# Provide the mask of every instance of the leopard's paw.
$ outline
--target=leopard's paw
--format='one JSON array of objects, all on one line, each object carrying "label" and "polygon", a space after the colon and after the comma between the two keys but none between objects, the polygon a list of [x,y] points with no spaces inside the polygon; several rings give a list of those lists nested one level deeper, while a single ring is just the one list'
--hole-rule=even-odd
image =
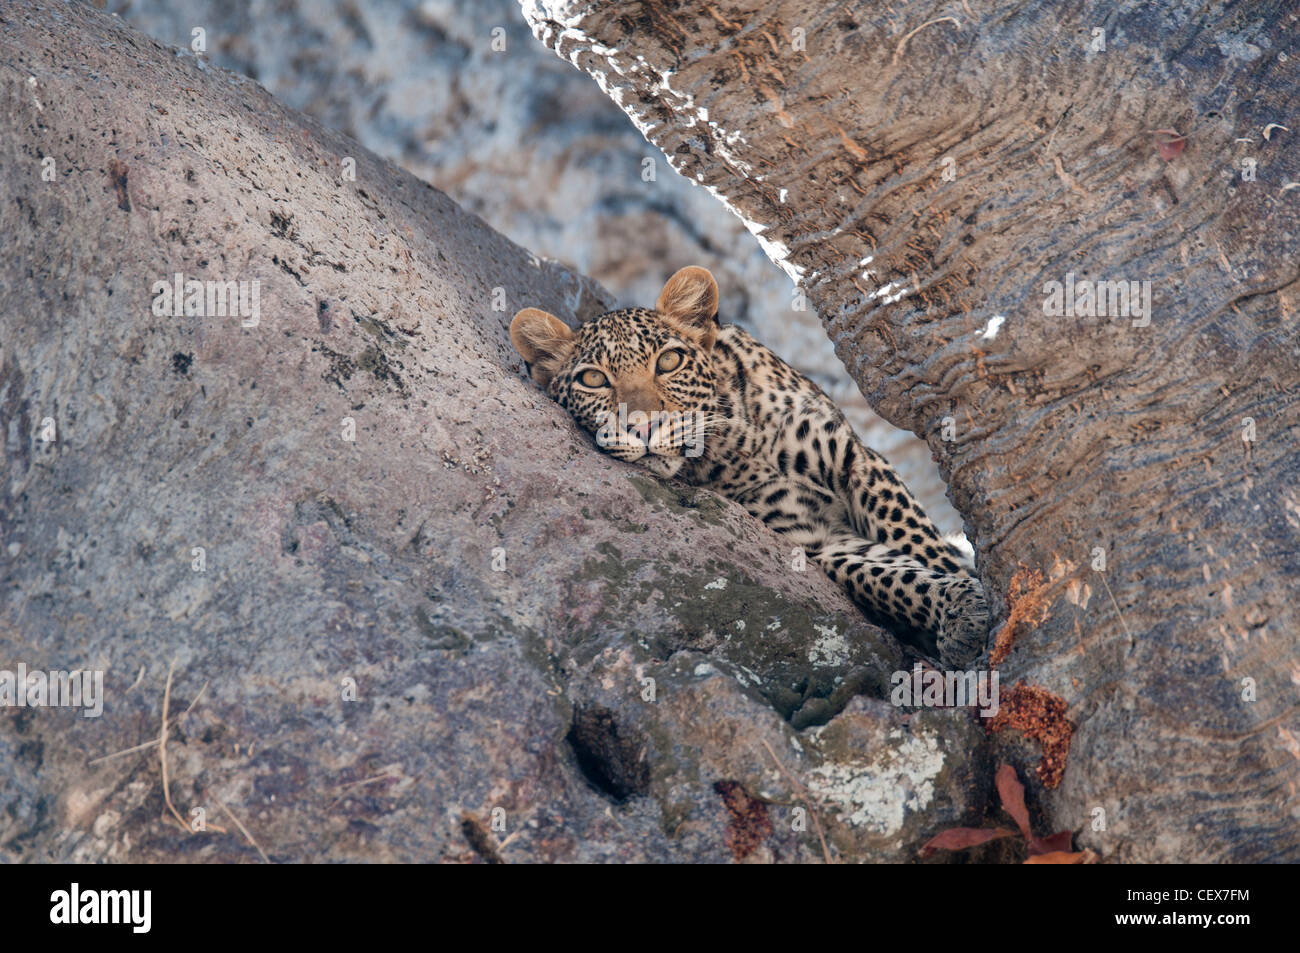
[{"label": "leopard's paw", "polygon": [[951,592],[948,597],[949,606],[942,616],[937,634],[937,647],[941,663],[948,669],[963,669],[980,656],[987,646],[989,623],[989,612],[982,587],[978,581],[971,579],[959,590]]}]

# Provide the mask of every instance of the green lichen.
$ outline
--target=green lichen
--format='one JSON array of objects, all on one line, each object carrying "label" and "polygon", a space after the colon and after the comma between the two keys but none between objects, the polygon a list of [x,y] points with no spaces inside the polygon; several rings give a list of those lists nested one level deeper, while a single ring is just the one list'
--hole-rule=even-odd
[{"label": "green lichen", "polygon": [[[504,638],[521,639],[525,633],[509,617],[497,615],[487,624],[475,630],[465,629],[440,621],[425,608],[417,606],[412,614],[417,630],[429,640],[433,649],[463,655],[475,646],[483,646]],[[388,614],[396,626],[401,624],[401,617],[391,609]]]},{"label": "green lichen", "polygon": [[416,607],[414,614],[415,623],[420,632],[430,640],[433,648],[458,654],[463,654],[469,650],[475,640],[463,631],[453,626],[434,622],[424,608]]},{"label": "green lichen", "polygon": [[712,492],[700,488],[663,482],[648,474],[631,474],[628,479],[645,503],[663,510],[679,513],[689,513],[704,523],[712,525],[724,525],[725,504]]},{"label": "green lichen", "polygon": [[356,366],[368,372],[377,380],[390,383],[400,392],[405,392],[405,386],[401,378],[393,369],[393,365],[385,353],[377,345],[370,345],[356,357]]},{"label": "green lichen", "polygon": [[678,802],[661,802],[660,826],[664,834],[669,837],[675,837],[681,826],[689,820],[693,812],[691,802],[686,801]]},{"label": "green lichen", "polygon": [[364,317],[353,312],[353,318],[364,331],[379,341],[388,341],[395,342],[398,346],[403,348],[407,347],[407,342],[390,327],[386,322],[374,317]]},{"label": "green lichen", "polygon": [[[595,655],[607,643],[603,633],[628,631],[630,620],[637,620],[642,645],[652,658],[665,661],[682,650],[701,653],[763,698],[797,727],[823,723],[843,708],[854,694],[864,691],[883,698],[888,688],[888,674],[878,670],[871,650],[876,644],[863,637],[871,630],[860,621],[804,604],[759,583],[737,565],[711,560],[699,572],[644,558],[624,558],[618,548],[607,542],[595,547],[602,558],[587,559],[577,575],[585,584],[601,583],[600,610],[584,631],[575,634],[580,656]],[[843,634],[843,654],[828,662],[818,651],[829,633]]]}]

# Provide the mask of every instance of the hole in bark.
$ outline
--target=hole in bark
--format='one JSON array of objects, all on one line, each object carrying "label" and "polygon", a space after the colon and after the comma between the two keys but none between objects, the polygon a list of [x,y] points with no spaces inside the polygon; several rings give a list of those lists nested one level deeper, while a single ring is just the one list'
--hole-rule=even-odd
[{"label": "hole in bark", "polygon": [[606,708],[596,706],[576,709],[572,725],[566,739],[573,751],[579,768],[588,782],[617,803],[622,803],[632,796],[647,793],[649,786],[649,767],[644,757],[644,747],[640,740],[632,737],[616,723],[613,712]]},{"label": "hole in bark", "polygon": [[464,813],[461,819],[461,830],[472,849],[489,864],[499,864],[503,862],[491,835],[488,830],[479,819],[468,813]]}]

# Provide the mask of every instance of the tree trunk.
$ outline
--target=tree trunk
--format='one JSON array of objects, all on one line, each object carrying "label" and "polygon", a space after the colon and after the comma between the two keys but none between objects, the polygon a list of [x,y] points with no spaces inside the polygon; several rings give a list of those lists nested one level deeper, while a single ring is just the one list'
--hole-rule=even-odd
[{"label": "tree trunk", "polygon": [[[1007,727],[1029,727],[1047,746],[1036,796],[1052,830],[1068,826],[1103,857],[1125,861],[1300,860],[1300,723],[1296,583],[1300,576],[1300,341],[1297,337],[1300,153],[1296,148],[1300,14],[1291,3],[1173,4],[965,0],[950,4],[814,3],[798,0],[594,4],[575,0],[522,0],[537,37],[593,76],[680,171],[710,188],[760,235],[771,257],[807,289],[843,362],[879,413],[929,440],[977,549],[981,576],[1001,615],[995,651],[1004,686],[1023,684]],[[1006,739],[998,755],[1032,769],[1037,755]],[[1125,313],[1116,281],[1151,304]],[[1106,296],[1091,315],[1084,289]]]},{"label": "tree trunk", "polygon": [[[882,699],[902,653],[814,568],[800,571],[781,542],[733,503],[661,482],[603,455],[524,375],[507,337],[508,318],[527,304],[579,321],[609,301],[593,283],[527,253],[436,192],[339,135],[284,109],[255,84],[148,39],[86,5],[22,0],[0,10],[0,232],[9,240],[0,272],[0,703],[0,858],[52,860],[539,860],[906,859],[938,829],[979,820],[988,792],[984,735],[962,711],[899,712]],[[22,664],[28,671],[103,672],[102,715],[19,704],[12,684]]]}]

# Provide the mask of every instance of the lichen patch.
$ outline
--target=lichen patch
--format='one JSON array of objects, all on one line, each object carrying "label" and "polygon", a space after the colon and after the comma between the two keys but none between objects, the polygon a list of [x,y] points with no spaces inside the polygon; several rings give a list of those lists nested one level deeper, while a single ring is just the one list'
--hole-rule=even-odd
[{"label": "lichen patch", "polygon": [[834,807],[842,821],[852,826],[891,837],[902,829],[907,811],[921,811],[929,806],[934,796],[934,783],[944,766],[944,755],[933,735],[914,735],[895,728],[889,735],[889,744],[879,751],[874,762],[831,762],[813,769],[808,773],[807,784],[813,794]]}]

